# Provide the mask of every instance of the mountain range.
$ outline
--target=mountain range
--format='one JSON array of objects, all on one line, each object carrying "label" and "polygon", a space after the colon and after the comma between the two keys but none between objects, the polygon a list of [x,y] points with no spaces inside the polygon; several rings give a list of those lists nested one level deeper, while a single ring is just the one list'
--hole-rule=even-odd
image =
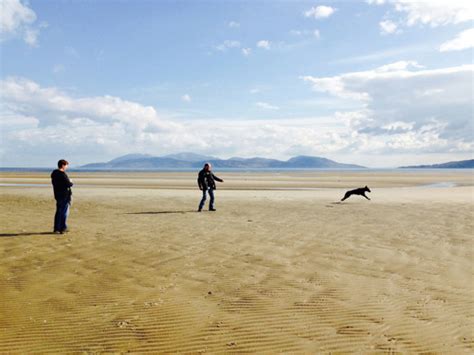
[{"label": "mountain range", "polygon": [[408,166],[404,166],[400,168],[421,169],[473,169],[474,167],[474,159],[469,159],[471,160],[453,161],[449,162],[440,164],[424,165]]},{"label": "mountain range", "polygon": [[253,158],[247,158],[233,157],[229,159],[221,159],[213,156],[209,156],[186,152],[161,156],[154,156],[146,154],[130,154],[122,156],[107,162],[87,164],[79,167],[83,169],[172,169],[176,168],[181,169],[193,169],[201,168],[205,162],[211,163],[213,167],[217,168],[254,169],[309,169],[314,168],[337,169],[360,169],[366,168],[360,165],[339,163],[332,160],[320,157],[304,156],[296,156],[285,161],[274,159],[270,159],[257,157]]}]

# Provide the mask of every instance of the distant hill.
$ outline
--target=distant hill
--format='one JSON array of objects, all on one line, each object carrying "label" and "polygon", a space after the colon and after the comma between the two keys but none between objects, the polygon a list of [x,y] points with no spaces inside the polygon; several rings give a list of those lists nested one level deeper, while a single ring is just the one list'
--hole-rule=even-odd
[{"label": "distant hill", "polygon": [[406,166],[401,167],[399,168],[422,169],[474,169],[474,159],[469,159],[471,160],[454,161],[445,163],[429,165]]},{"label": "distant hill", "polygon": [[193,162],[208,160],[217,159],[216,157],[203,155],[189,152],[184,152],[182,153],[172,154],[164,156],[166,158],[170,158],[178,160]]},{"label": "distant hill", "polygon": [[236,158],[224,159],[192,153],[180,153],[163,156],[162,157],[140,154],[131,154],[119,157],[108,162],[87,164],[79,168],[85,169],[168,169],[179,168],[183,169],[190,168],[201,168],[205,162],[209,162],[216,168],[255,169],[264,169],[291,168],[296,169],[301,168],[352,169],[366,168],[358,165],[339,163],[325,158],[306,156],[300,156],[294,157],[286,161],[258,157],[252,158]]}]

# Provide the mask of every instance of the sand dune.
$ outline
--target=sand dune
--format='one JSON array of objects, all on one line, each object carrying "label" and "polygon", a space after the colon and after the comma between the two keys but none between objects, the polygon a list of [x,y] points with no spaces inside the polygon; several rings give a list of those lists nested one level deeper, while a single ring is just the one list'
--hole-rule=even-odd
[{"label": "sand dune", "polygon": [[[470,353],[474,352],[474,324],[473,241],[474,185],[471,173],[307,173],[262,174],[222,173],[225,183],[217,192],[217,212],[195,213],[200,194],[195,189],[195,173],[124,174],[70,174],[76,184],[70,222],[71,233],[62,236],[50,235],[54,204],[50,187],[1,187],[0,274],[0,352],[35,352],[269,352],[313,353],[318,352],[415,352]],[[47,174],[2,173],[1,183],[50,183]],[[371,202],[357,196],[339,204],[345,189],[367,184],[372,188]],[[442,182],[455,182],[456,187],[414,187]]]}]

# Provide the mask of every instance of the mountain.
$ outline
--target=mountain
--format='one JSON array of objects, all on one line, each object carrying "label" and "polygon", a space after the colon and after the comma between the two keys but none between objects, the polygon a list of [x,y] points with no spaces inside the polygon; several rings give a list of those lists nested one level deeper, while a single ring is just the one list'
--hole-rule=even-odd
[{"label": "mountain", "polygon": [[295,167],[300,168],[311,168],[315,167],[334,168],[347,168],[351,169],[360,168],[365,168],[359,165],[347,164],[343,164],[330,160],[326,158],[306,156],[298,156],[292,158],[287,161],[287,167],[291,168]]},{"label": "mountain", "polygon": [[218,159],[218,158],[212,156],[208,156],[189,152],[182,152],[184,153],[171,154],[163,156],[166,158],[170,158],[178,160],[193,162],[195,162],[199,161],[199,162],[207,160]]},{"label": "mountain", "polygon": [[454,161],[445,163],[429,165],[406,166],[399,167],[406,170],[408,168],[413,169],[474,169],[474,159],[469,159],[471,160]]},{"label": "mountain", "polygon": [[154,157],[152,155],[148,154],[128,154],[114,159],[109,162],[113,163],[111,162],[116,163],[124,161],[138,159]]},{"label": "mountain", "polygon": [[298,156],[285,161],[274,159],[269,159],[260,157],[250,158],[236,158],[224,159],[192,153],[178,153],[160,157],[142,154],[131,154],[119,157],[108,162],[87,164],[81,167],[83,169],[172,169],[176,168],[181,169],[197,169],[202,167],[205,162],[209,162],[216,168],[253,169],[309,169],[313,168],[334,169],[359,169],[364,167],[359,165],[339,163],[325,158],[306,156]]}]

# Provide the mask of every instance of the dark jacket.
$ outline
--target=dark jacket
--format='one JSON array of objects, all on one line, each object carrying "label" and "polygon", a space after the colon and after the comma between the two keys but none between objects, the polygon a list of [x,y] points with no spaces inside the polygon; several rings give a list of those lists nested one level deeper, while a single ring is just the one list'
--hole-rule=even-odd
[{"label": "dark jacket", "polygon": [[52,172],[51,176],[54,193],[55,198],[57,201],[61,201],[65,199],[70,199],[72,194],[71,188],[73,184],[70,180],[65,172],[64,172],[57,169]]},{"label": "dark jacket", "polygon": [[199,172],[197,181],[199,186],[200,190],[206,190],[209,188],[216,190],[216,186],[215,181],[223,182],[223,180],[219,178],[212,173],[212,171],[206,171],[203,169]]}]

